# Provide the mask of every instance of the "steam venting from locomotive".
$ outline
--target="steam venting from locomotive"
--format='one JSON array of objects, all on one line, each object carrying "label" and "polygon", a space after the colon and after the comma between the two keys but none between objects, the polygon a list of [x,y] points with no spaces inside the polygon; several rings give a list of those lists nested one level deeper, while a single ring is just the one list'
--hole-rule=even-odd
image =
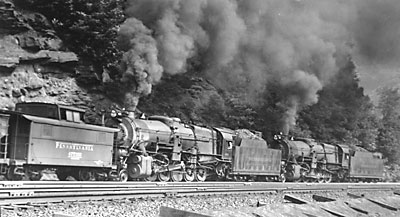
[{"label": "steam venting from locomotive", "polygon": [[120,27],[120,43],[126,52],[122,60],[122,68],[126,71],[122,79],[129,87],[126,95],[127,107],[133,109],[137,105],[139,97],[151,93],[151,86],[159,81],[163,73],[174,74],[186,72],[188,64],[193,60],[202,63],[202,72],[219,87],[226,88],[241,84],[245,86],[249,96],[255,96],[265,90],[267,83],[273,80],[282,89],[288,91],[280,103],[286,108],[283,124],[286,133],[295,122],[297,111],[303,107],[317,102],[318,98],[317,92],[329,81],[338,69],[350,55],[359,60],[376,60],[378,64],[397,59],[400,49],[398,43],[391,43],[398,39],[399,24],[395,18],[399,18],[400,7],[396,0],[381,1],[367,0],[343,1],[321,0],[290,0],[286,1],[272,0],[129,0],[126,12],[129,17]]}]

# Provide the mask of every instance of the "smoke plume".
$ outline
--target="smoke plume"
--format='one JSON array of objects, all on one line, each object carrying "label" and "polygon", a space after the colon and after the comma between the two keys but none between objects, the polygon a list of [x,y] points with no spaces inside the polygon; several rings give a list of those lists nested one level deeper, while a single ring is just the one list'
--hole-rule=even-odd
[{"label": "smoke plume", "polygon": [[265,88],[269,81],[278,81],[281,88],[287,91],[281,102],[287,109],[284,122],[286,131],[295,123],[297,111],[304,106],[317,102],[318,98],[317,92],[331,79],[341,66],[344,59],[351,55],[357,59],[384,62],[391,62],[398,59],[400,52],[400,47],[397,42],[400,31],[399,24],[400,4],[396,4],[398,0],[355,0],[351,1],[335,0],[164,0],[128,0],[126,13],[130,18],[121,26],[120,41],[126,52],[122,61],[125,72],[123,79],[130,87],[126,97],[130,108],[135,108],[139,97],[150,93],[152,85],[159,81],[163,72],[170,74],[184,73],[189,60],[194,58],[202,62],[203,72],[217,85],[223,89],[240,85],[255,99]]},{"label": "smoke plume", "polygon": [[118,38],[121,49],[125,51],[123,55],[121,68],[124,72],[122,78],[122,83],[127,84],[127,91],[125,97],[126,104],[128,110],[133,110],[136,108],[140,96],[150,94],[152,86],[161,79],[163,68],[158,61],[158,50],[156,44],[156,42],[151,35],[151,31],[135,18],[128,18],[123,24],[120,29]]}]

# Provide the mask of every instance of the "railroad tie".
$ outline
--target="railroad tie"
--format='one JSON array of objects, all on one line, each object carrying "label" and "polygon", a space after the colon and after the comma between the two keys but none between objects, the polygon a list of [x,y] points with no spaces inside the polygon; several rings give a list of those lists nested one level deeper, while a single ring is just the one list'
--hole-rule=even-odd
[{"label": "railroad tie", "polygon": [[350,198],[357,199],[362,198],[365,196],[363,194],[359,195],[351,193],[347,193],[347,194]]},{"label": "railroad tie", "polygon": [[55,213],[54,212],[53,217],[78,217],[80,216],[66,214],[62,213]]},{"label": "railroad tie", "polygon": [[200,214],[192,212],[176,209],[169,207],[161,206],[160,208],[159,217],[212,217],[208,215],[206,215]]},{"label": "railroad tie", "polygon": [[388,204],[381,201],[376,200],[369,198],[366,199],[384,208],[394,211],[398,211],[398,208],[392,206]]},{"label": "railroad tie", "polygon": [[369,213],[369,212],[354,204],[350,202],[345,202],[345,204],[354,210],[363,214],[368,215]]},{"label": "railroad tie", "polygon": [[320,208],[327,212],[335,216],[340,217],[346,217],[346,215],[337,211],[330,209],[326,207],[322,207]]},{"label": "railroad tie", "polygon": [[0,207],[1,209],[10,210],[16,210],[17,208],[17,207],[10,205],[3,205]]},{"label": "railroad tie", "polygon": [[32,206],[26,205],[19,205],[13,204],[11,205],[3,205],[2,204],[1,209],[11,210],[26,209],[24,210],[33,208]]},{"label": "railroad tie", "polygon": [[317,195],[313,195],[312,197],[315,201],[320,202],[331,202],[336,200],[334,199],[322,196]]},{"label": "railroad tie", "polygon": [[296,204],[308,204],[308,201],[302,199],[289,194],[285,194],[284,197],[284,199]]}]

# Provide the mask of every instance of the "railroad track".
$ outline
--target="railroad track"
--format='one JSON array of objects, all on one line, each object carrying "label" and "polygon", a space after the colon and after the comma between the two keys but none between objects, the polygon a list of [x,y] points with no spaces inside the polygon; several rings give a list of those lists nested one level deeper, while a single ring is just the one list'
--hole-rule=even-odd
[{"label": "railroad track", "polygon": [[400,183],[331,183],[327,184],[313,183],[274,183],[252,182],[199,182],[195,183],[177,182],[166,183],[160,182],[129,182],[125,183],[117,182],[42,182],[17,182],[0,182],[0,206],[49,203],[73,201],[104,200],[131,198],[156,197],[183,196],[211,195],[224,194],[259,193],[280,193],[303,192],[334,191],[361,190],[400,191]]}]

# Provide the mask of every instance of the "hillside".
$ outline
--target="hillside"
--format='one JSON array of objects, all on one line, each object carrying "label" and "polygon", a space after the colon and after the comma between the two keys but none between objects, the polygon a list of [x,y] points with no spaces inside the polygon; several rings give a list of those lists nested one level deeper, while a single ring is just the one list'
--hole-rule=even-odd
[{"label": "hillside", "polygon": [[57,103],[71,105],[96,111],[109,106],[112,102],[104,94],[100,86],[91,85],[94,83],[99,84],[99,79],[93,76],[93,71],[79,60],[79,56],[65,47],[63,42],[58,36],[47,18],[41,14],[22,10],[15,6],[14,2],[9,0],[0,0],[0,104],[2,108],[13,109],[15,103],[23,101],[35,101]]},{"label": "hillside", "polygon": [[[109,109],[114,104],[124,107],[122,92],[117,88],[116,83],[105,80],[100,73],[96,73],[94,67],[81,59],[77,53],[71,51],[58,36],[47,18],[39,13],[18,8],[11,0],[0,0],[0,8],[2,24],[0,39],[0,103],[3,108],[12,109],[17,102],[30,101],[51,102],[71,105],[87,109],[91,114],[91,121],[98,122],[100,111]],[[170,76],[165,76],[161,82],[153,87],[153,91],[151,95],[142,98],[138,107],[142,111],[148,114],[160,114],[179,117],[183,120],[207,124],[228,125],[227,117],[229,110],[229,103],[232,98],[232,93],[228,98],[226,91],[219,90],[202,74],[191,69],[192,73]]]}]

